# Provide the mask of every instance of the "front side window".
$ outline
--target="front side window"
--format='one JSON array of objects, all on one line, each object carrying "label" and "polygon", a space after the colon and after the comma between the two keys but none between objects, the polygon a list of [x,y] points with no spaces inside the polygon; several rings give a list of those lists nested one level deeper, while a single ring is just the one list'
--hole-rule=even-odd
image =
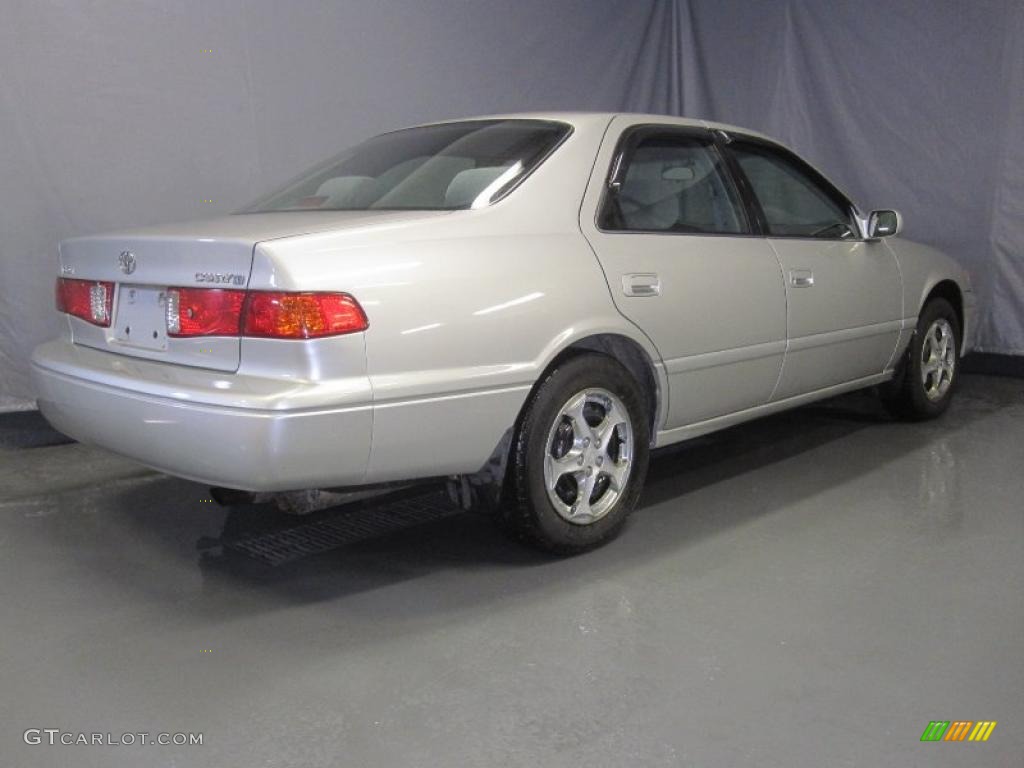
[{"label": "front side window", "polygon": [[742,205],[711,139],[668,131],[655,132],[644,131],[627,141],[599,218],[600,228],[612,231],[626,231],[709,234],[742,234],[748,231]]},{"label": "front side window", "polygon": [[279,211],[404,209],[451,210],[482,207],[494,202],[532,172],[571,130],[566,124],[537,120],[510,119],[455,122],[408,129],[378,136],[319,166],[245,209],[241,213],[257,213]]},{"label": "front side window", "polygon": [[839,193],[819,179],[815,173],[795,158],[773,147],[737,141],[728,146],[750,184],[763,212],[769,235],[788,237],[802,237],[836,239],[850,239],[856,236],[848,202],[842,199]]}]

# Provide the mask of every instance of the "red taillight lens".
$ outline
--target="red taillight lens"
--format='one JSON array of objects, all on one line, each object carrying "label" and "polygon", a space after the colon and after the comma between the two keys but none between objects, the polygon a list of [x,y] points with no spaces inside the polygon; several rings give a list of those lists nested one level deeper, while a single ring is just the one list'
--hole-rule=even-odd
[{"label": "red taillight lens", "polygon": [[167,331],[169,336],[178,337],[213,336],[239,336],[241,315],[246,292],[241,290],[174,288],[168,291],[167,314]]},{"label": "red taillight lens", "polygon": [[352,296],[342,293],[295,293],[254,291],[249,293],[245,306],[242,332],[243,336],[278,338],[306,339],[351,333],[366,330],[368,323],[366,316],[359,304]]},{"label": "red taillight lens", "polygon": [[[354,297],[344,293],[291,292],[272,292],[180,287],[167,291],[166,320],[168,336],[175,337],[220,336],[246,336],[289,339],[309,339],[364,331],[368,326],[366,315]],[[56,309],[103,327],[109,327],[111,322],[114,283],[61,278],[56,283]]]},{"label": "red taillight lens", "polygon": [[363,331],[368,327],[366,316],[356,300],[345,293],[297,293],[185,288],[173,288],[168,293],[167,316],[168,335],[174,337],[212,336],[247,336],[273,338],[306,339]]},{"label": "red taillight lens", "polygon": [[58,277],[55,288],[56,307],[59,311],[69,314],[101,327],[109,327],[111,320],[114,284],[110,282],[82,280]]}]

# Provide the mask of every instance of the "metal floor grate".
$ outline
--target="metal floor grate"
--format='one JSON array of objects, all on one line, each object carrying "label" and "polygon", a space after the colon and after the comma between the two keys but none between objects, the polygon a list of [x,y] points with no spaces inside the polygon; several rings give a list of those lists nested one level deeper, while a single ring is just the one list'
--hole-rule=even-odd
[{"label": "metal floor grate", "polygon": [[296,525],[272,531],[228,541],[219,542],[224,549],[243,554],[270,566],[275,566],[358,542],[462,513],[443,491],[375,503],[364,503],[354,510],[336,509],[315,515],[317,519],[304,522],[299,517]]}]

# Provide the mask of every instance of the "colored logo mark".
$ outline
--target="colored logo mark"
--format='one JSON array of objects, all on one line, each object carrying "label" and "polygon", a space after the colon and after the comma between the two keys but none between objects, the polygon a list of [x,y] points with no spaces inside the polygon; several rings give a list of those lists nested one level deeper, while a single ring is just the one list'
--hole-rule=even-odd
[{"label": "colored logo mark", "polygon": [[948,741],[973,741],[982,742],[988,740],[997,724],[997,721],[930,721],[920,739],[923,742]]}]

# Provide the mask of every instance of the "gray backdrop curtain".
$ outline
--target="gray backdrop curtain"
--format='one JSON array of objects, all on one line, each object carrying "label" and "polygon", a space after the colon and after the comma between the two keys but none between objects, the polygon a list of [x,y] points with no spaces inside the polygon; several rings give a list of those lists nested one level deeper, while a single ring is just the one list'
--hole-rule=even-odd
[{"label": "gray backdrop curtain", "polygon": [[1024,5],[1017,0],[832,2],[805,0],[519,0],[513,3],[455,0],[294,1],[190,0],[184,2],[0,0],[0,409],[31,405],[27,366],[30,349],[59,330],[51,299],[58,240],[69,236],[230,211],[313,162],[378,131],[435,119],[500,111],[587,109],[665,112],[734,122],[777,136],[815,161],[865,207],[895,206],[905,213],[908,236],[940,246],[970,267],[983,307],[977,347],[1024,355],[1024,45]]}]

